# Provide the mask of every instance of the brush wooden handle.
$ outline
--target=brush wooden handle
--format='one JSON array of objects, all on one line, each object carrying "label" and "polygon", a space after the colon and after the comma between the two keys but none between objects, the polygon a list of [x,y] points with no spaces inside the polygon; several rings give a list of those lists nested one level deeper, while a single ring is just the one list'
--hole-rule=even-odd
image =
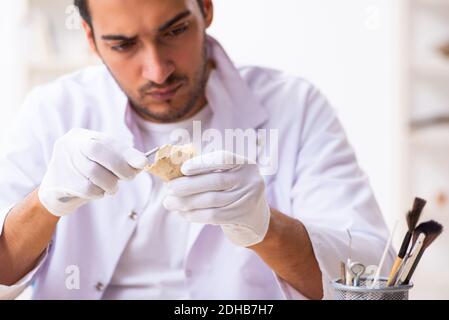
[{"label": "brush wooden handle", "polygon": [[416,269],[416,268],[420,261],[422,257],[425,250],[423,249],[422,249],[415,261],[407,277],[403,283],[403,285],[407,285],[409,284],[414,273]]},{"label": "brush wooden handle", "polygon": [[422,248],[424,240],[426,236],[424,233],[421,233],[418,238],[412,249],[411,253],[410,253],[404,266],[403,270],[397,280],[397,284],[400,284],[404,282],[409,274],[409,273],[413,266]]},{"label": "brush wooden handle", "polygon": [[387,286],[390,286],[395,275],[401,264],[403,260],[402,258],[398,257],[397,258],[392,268],[388,279]]}]

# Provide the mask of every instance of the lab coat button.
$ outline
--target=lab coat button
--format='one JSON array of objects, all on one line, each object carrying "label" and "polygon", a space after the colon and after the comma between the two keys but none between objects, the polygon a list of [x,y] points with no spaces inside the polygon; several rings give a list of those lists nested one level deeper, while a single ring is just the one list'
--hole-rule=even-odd
[{"label": "lab coat button", "polygon": [[104,291],[105,287],[103,283],[99,282],[98,282],[95,287],[97,291],[101,291],[100,292]]},{"label": "lab coat button", "polygon": [[132,212],[129,216],[130,219],[134,221],[136,221],[138,217],[138,214],[136,212]]}]

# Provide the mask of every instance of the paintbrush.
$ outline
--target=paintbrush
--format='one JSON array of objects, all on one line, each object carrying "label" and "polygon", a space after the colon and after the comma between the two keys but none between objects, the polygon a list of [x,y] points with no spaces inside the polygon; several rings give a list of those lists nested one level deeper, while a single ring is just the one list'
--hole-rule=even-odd
[{"label": "paintbrush", "polygon": [[401,283],[404,285],[408,285],[414,273],[419,262],[427,248],[440,236],[443,231],[443,226],[437,222],[433,221],[429,221],[421,224],[416,228],[413,238],[414,242],[416,243],[418,239],[420,234],[425,234],[425,238],[421,249],[407,274],[406,273],[405,280]]},{"label": "paintbrush", "polygon": [[402,268],[401,267],[397,277],[393,282],[394,283],[396,287],[397,286],[401,284],[405,284],[404,282],[418,256],[423,246],[426,236],[424,233],[420,233],[417,239],[414,243],[410,252],[404,260],[404,262]]},{"label": "paintbrush", "polygon": [[408,212],[406,219],[407,220],[408,230],[404,238],[399,252],[395,262],[392,268],[388,279],[387,286],[392,285],[392,281],[396,274],[403,260],[407,253],[413,234],[415,228],[420,218],[422,211],[426,204],[425,200],[416,197],[412,210]]}]

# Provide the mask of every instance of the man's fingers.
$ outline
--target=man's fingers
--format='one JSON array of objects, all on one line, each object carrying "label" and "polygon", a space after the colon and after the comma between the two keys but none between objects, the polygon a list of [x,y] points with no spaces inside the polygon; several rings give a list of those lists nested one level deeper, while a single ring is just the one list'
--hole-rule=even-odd
[{"label": "man's fingers", "polygon": [[173,211],[171,212],[179,215],[188,221],[192,223],[197,223],[211,225],[225,225],[229,222],[229,218],[225,217],[227,212],[218,212],[216,208],[208,209],[202,209],[187,211]]},{"label": "man's fingers", "polygon": [[66,202],[70,201],[74,198],[84,199],[91,200],[97,200],[103,198],[105,194],[105,191],[87,179],[86,178],[83,182],[78,182],[76,186],[64,187],[59,187],[54,190],[55,194],[59,195],[58,201],[62,202]]},{"label": "man's fingers", "polygon": [[224,192],[208,192],[186,197],[167,196],[164,200],[163,204],[166,209],[170,211],[178,211],[185,212],[197,210],[201,209],[205,209],[222,208],[230,205],[236,201],[235,197],[232,193]]},{"label": "man's fingers", "polygon": [[224,172],[216,172],[218,173],[213,173],[194,176],[186,177],[181,177],[173,180],[167,183],[166,186],[169,194],[175,196],[184,197],[197,194],[206,192],[221,191],[226,191],[232,189],[238,182],[238,177],[235,175],[231,175]]},{"label": "man's fingers", "polygon": [[248,162],[245,158],[226,151],[218,151],[196,157],[189,160],[184,163],[181,169],[182,173],[186,176],[191,176],[205,174],[220,171],[224,171],[231,170],[241,165],[248,163]]},{"label": "man's fingers", "polygon": [[118,190],[118,177],[114,174],[99,164],[88,159],[82,155],[80,156],[85,158],[77,161],[74,165],[79,173],[87,179],[110,195],[115,194]]},{"label": "man's fingers", "polygon": [[99,140],[91,139],[84,144],[81,148],[81,152],[89,159],[101,165],[113,173],[119,178],[123,180],[131,180],[141,171],[133,167],[125,160],[123,154],[113,149],[113,147]]},{"label": "man's fingers", "polygon": [[133,148],[129,148],[124,151],[123,156],[127,163],[132,167],[139,170],[143,170],[148,164],[148,160],[143,153]]}]

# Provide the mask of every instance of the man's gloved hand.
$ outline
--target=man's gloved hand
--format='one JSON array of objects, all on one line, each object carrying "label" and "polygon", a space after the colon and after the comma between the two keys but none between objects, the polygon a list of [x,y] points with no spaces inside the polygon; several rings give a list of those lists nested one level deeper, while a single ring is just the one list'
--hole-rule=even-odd
[{"label": "man's gloved hand", "polygon": [[265,195],[265,184],[257,165],[240,156],[224,151],[218,151],[194,158],[183,164],[181,171],[186,176],[171,181],[167,185],[169,195],[164,200],[164,205],[168,210],[178,212],[190,222],[208,224],[219,225],[230,240],[238,246],[247,247],[260,243],[265,237],[268,229],[270,218],[270,210]]},{"label": "man's gloved hand", "polygon": [[133,148],[123,145],[104,134],[83,129],[74,129],[58,140],[55,144],[52,157],[38,193],[42,205],[50,212],[56,216],[66,216],[90,201],[102,198],[105,194],[112,195],[118,191],[118,180],[131,180],[148,164],[145,155]]}]

